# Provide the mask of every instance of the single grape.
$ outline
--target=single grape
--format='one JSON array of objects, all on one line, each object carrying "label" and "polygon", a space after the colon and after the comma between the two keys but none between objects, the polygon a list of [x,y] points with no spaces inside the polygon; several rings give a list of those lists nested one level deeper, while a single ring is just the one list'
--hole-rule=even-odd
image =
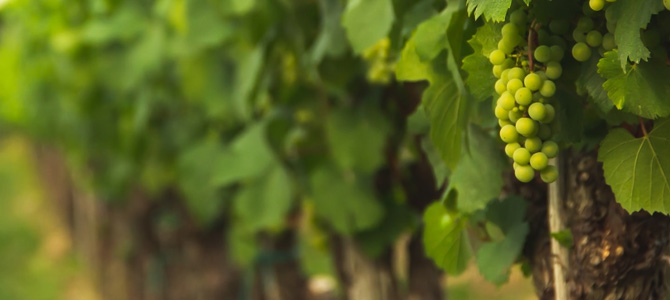
[{"label": "single grape", "polygon": [[663,0],[663,3],[666,9],[666,10],[670,10],[670,0]]},{"label": "single grape", "polygon": [[528,110],[528,113],[530,117],[534,120],[539,121],[543,120],[546,116],[546,112],[544,104],[540,103],[535,103],[531,104]]},{"label": "single grape", "polygon": [[527,165],[529,162],[531,155],[530,153],[527,149],[520,147],[514,151],[512,159],[520,165]]},{"label": "single grape", "polygon": [[542,46],[537,47],[534,52],[534,56],[537,61],[544,63],[548,62],[551,58],[551,51],[549,47],[545,45],[540,45]]},{"label": "single grape", "polygon": [[521,9],[517,9],[517,10],[511,13],[510,16],[510,22],[515,24],[521,28],[524,28],[526,23],[527,19],[526,13]]},{"label": "single grape", "polygon": [[524,83],[525,87],[526,87],[532,91],[537,91],[541,88],[542,84],[542,79],[539,74],[533,73],[529,73],[531,74],[526,75],[524,79]]},{"label": "single grape", "polygon": [[502,82],[506,85],[509,79],[508,75],[509,73],[509,69],[506,69],[501,72],[501,76],[500,79],[504,81]]},{"label": "single grape", "polygon": [[525,137],[533,137],[537,134],[538,128],[538,124],[534,121],[532,119],[525,117],[523,117],[516,121],[516,131],[520,134]]},{"label": "single grape", "polygon": [[525,148],[531,153],[534,153],[540,151],[542,146],[542,142],[540,138],[536,137],[532,137],[534,138],[527,138],[525,142],[524,143]]},{"label": "single grape", "polygon": [[546,124],[550,123],[554,120],[555,116],[555,111],[554,107],[550,104],[544,104],[545,108],[545,117],[541,122]]},{"label": "single grape", "polygon": [[493,65],[492,71],[494,75],[496,78],[500,78],[502,73],[502,66],[500,65],[495,65],[494,67]]},{"label": "single grape", "polygon": [[573,32],[572,36],[576,43],[577,42],[585,42],[586,40],[586,33],[583,31],[576,29]]},{"label": "single grape", "polygon": [[505,146],[505,152],[508,157],[513,158],[514,153],[517,149],[521,148],[520,144],[515,142],[516,143],[510,143]]},{"label": "single grape", "polygon": [[603,48],[607,51],[609,51],[615,48],[616,46],[614,35],[611,33],[606,33],[603,37],[602,44]]},{"label": "single grape", "polygon": [[519,105],[518,107],[519,111],[523,112],[524,111],[526,110],[526,106],[523,105]]},{"label": "single grape", "polygon": [[529,105],[532,101],[532,93],[529,88],[523,87],[517,90],[514,97],[516,101],[519,105],[525,106]]},{"label": "single grape", "polygon": [[555,94],[556,88],[555,84],[553,81],[549,80],[545,80],[542,85],[540,89],[540,94],[544,97],[548,98],[553,96]]},{"label": "single grape", "polygon": [[546,183],[551,183],[555,182],[558,178],[558,170],[553,166],[548,166],[540,172],[541,179]]},{"label": "single grape", "polygon": [[503,108],[508,111],[511,111],[515,106],[515,97],[508,91],[504,91],[501,95],[498,100],[498,105],[499,105]]},{"label": "single grape", "polygon": [[514,51],[514,47],[505,44],[503,40],[500,40],[498,44],[498,49],[503,52],[507,55],[511,54]]},{"label": "single grape", "polygon": [[515,61],[511,58],[507,58],[503,64],[502,65],[503,69],[509,69],[513,67],[515,65]]},{"label": "single grape", "polygon": [[542,29],[537,30],[537,39],[539,44],[541,45],[545,45],[549,43],[550,41],[550,34],[545,30],[541,28]]},{"label": "single grape", "polygon": [[519,33],[519,28],[513,23],[506,23],[502,28],[501,32],[503,36],[512,35],[518,35]]},{"label": "single grape", "polygon": [[514,78],[512,79],[510,79],[507,85],[507,90],[511,93],[515,94],[517,90],[523,87],[523,83],[520,79]]},{"label": "single grape", "polygon": [[605,2],[604,0],[590,0],[589,3],[590,8],[594,11],[600,11],[604,8]]},{"label": "single grape", "polygon": [[551,60],[553,61],[560,62],[564,56],[564,50],[560,46],[554,45],[550,47],[551,53]]},{"label": "single grape", "polygon": [[550,44],[554,46],[558,46],[562,48],[565,52],[565,49],[567,49],[567,45],[565,40],[560,36],[556,35],[550,37]]},{"label": "single grape", "polygon": [[509,80],[516,78],[516,79],[523,80],[526,75],[525,71],[521,68],[517,67],[513,67],[515,68],[510,69],[508,76]]},{"label": "single grape", "polygon": [[547,77],[545,72],[541,70],[534,73],[538,75],[539,75],[543,81],[548,80],[548,77]]},{"label": "single grape", "polygon": [[579,42],[574,45],[572,49],[572,54],[574,58],[578,61],[583,62],[588,60],[592,54],[591,48],[585,43],[583,42]]},{"label": "single grape", "polygon": [[588,32],[586,36],[586,42],[589,46],[594,47],[598,47],[602,44],[602,40],[603,36],[600,32],[596,30],[591,30],[593,31]]},{"label": "single grape", "polygon": [[520,165],[517,163],[515,162],[514,161],[512,165],[514,170],[516,170]]},{"label": "single grape", "polygon": [[594,23],[592,19],[588,17],[584,16],[585,17],[581,17],[578,21],[576,28],[583,32],[587,32],[593,29],[594,27]]},{"label": "single grape", "polygon": [[[614,33],[616,28],[616,25],[617,23],[613,21],[607,21],[606,24],[606,28],[608,31],[609,32]],[[611,9],[606,10],[609,11],[611,11]],[[611,20],[609,17],[607,20]]]},{"label": "single grape", "polygon": [[489,58],[490,62],[494,65],[502,65],[505,60],[506,57],[504,52],[500,50],[494,50],[490,53]]},{"label": "single grape", "polygon": [[508,119],[512,122],[516,123],[522,116],[523,118],[523,113],[517,109],[516,111],[510,111],[508,115]]},{"label": "single grape", "polygon": [[504,120],[500,119],[499,118],[498,123],[501,128],[505,126],[506,125],[508,125],[513,124],[508,120]]},{"label": "single grape", "polygon": [[540,152],[533,154],[530,159],[530,166],[534,169],[538,171],[541,171],[547,167],[548,163],[548,158],[544,153]]},{"label": "single grape", "polygon": [[557,144],[553,141],[545,141],[543,144],[541,151],[543,153],[549,158],[555,158],[558,154],[559,149]]},{"label": "single grape", "polygon": [[512,143],[517,142],[518,138],[518,134],[514,125],[505,125],[505,126],[501,128],[500,133],[501,140],[506,143]]},{"label": "single grape", "polygon": [[550,126],[546,124],[541,124],[538,133],[538,137],[543,140],[547,140],[551,138],[552,136],[552,131]]},{"label": "single grape", "polygon": [[509,111],[504,109],[502,106],[498,105],[495,108],[494,113],[497,118],[503,120],[507,120],[509,117]]},{"label": "single grape", "polygon": [[535,175],[534,170],[529,166],[520,166],[515,169],[515,177],[521,182],[527,183],[533,180],[533,179]]},{"label": "single grape", "polygon": [[570,25],[569,21],[564,19],[559,19],[561,20],[552,20],[549,24],[549,28],[554,34],[563,35],[568,33],[569,31]]},{"label": "single grape", "polygon": [[558,79],[562,74],[562,67],[559,62],[552,61],[548,63],[547,63],[545,72],[548,78],[551,79]]},{"label": "single grape", "polygon": [[511,34],[507,35],[503,35],[503,36],[502,40],[506,47],[509,47],[514,48],[522,41],[522,37],[518,34]]},{"label": "single grape", "polygon": [[498,95],[502,95],[502,93],[506,91],[506,85],[504,82],[501,75],[501,79],[498,79],[495,84],[494,88]]}]

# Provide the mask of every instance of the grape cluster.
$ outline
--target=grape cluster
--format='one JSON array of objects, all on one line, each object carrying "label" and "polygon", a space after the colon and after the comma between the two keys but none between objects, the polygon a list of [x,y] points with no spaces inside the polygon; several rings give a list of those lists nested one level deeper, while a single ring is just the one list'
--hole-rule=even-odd
[{"label": "grape cluster", "polygon": [[392,63],[390,55],[390,38],[383,38],[369,48],[363,51],[362,56],[368,62],[369,68],[367,74],[368,81],[372,83],[388,84],[391,80],[396,66]]},{"label": "grape cluster", "polygon": [[583,16],[578,21],[572,35],[575,42],[574,46],[572,48],[572,54],[575,60],[582,62],[589,60],[594,50],[598,51],[601,56],[607,51],[613,50],[616,46],[614,35],[612,33],[615,25],[609,21],[607,24],[608,33],[602,34],[599,30],[595,28],[594,20],[587,16]]},{"label": "grape cluster", "polygon": [[554,182],[558,176],[557,168],[548,164],[548,160],[558,155],[558,145],[553,141],[551,125],[555,118],[555,110],[551,100],[557,90],[554,81],[562,75],[561,60],[564,54],[565,41],[559,36],[547,36],[548,43],[540,45],[532,51],[534,60],[532,62],[528,56],[528,41],[524,38],[528,27],[527,18],[524,11],[518,10],[510,14],[510,22],[502,26],[502,39],[498,44],[498,48],[490,53],[489,60],[494,65],[493,73],[498,79],[495,84],[495,91],[499,95],[494,112],[499,121],[500,128],[500,138],[506,143],[505,152],[512,159],[516,178],[522,182],[530,182],[538,170],[542,180],[547,183]]}]

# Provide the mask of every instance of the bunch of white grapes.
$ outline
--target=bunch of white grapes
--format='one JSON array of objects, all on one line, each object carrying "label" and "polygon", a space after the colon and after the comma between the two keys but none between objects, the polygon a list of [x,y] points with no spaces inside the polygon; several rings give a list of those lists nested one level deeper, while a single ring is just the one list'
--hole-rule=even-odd
[{"label": "bunch of white grapes", "polygon": [[615,23],[611,22],[607,22],[607,28],[608,32],[603,35],[599,30],[595,28],[593,19],[587,16],[583,16],[578,21],[572,35],[575,42],[575,44],[572,49],[572,54],[576,61],[583,62],[589,60],[592,54],[593,50],[597,50],[601,57],[606,51],[610,51],[616,47],[615,39],[613,33]]},{"label": "bunch of white grapes", "polygon": [[528,44],[525,36],[528,26],[525,13],[521,10],[511,13],[510,22],[502,26],[502,39],[498,45],[498,49],[490,52],[489,59],[494,66],[492,71],[498,79],[495,84],[495,90],[499,97],[496,104],[495,113],[500,125],[500,138],[506,143],[505,152],[512,159],[516,178],[522,182],[531,182],[538,171],[542,180],[548,183],[554,182],[559,177],[556,167],[549,165],[548,160],[557,156],[559,150],[557,144],[552,139],[552,130],[551,125],[555,118],[555,110],[550,100],[557,90],[554,81],[562,75],[561,60],[564,54],[564,40],[553,45],[541,45],[533,50],[534,65],[531,71],[528,56]]}]

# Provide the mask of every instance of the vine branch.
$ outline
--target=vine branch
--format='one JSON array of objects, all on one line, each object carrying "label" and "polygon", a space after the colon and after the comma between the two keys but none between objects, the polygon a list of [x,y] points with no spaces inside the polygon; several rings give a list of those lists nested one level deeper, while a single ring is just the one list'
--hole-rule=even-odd
[{"label": "vine branch", "polygon": [[533,47],[535,43],[534,42],[537,36],[537,32],[536,32],[535,28],[537,24],[536,20],[533,20],[530,25],[527,39],[528,49],[529,68],[530,73],[534,71],[534,62],[533,53],[534,49]]}]

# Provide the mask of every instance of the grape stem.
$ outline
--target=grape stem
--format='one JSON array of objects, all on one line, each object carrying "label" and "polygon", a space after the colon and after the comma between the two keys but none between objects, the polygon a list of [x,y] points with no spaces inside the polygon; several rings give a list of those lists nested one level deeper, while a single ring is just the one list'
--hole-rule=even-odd
[{"label": "grape stem", "polygon": [[646,138],[647,135],[648,137],[648,133],[646,128],[644,124],[644,120],[640,117],[638,117],[640,125],[642,132]]},{"label": "grape stem", "polygon": [[534,71],[534,64],[533,53],[534,49],[533,47],[535,43],[534,43],[537,36],[537,32],[536,32],[535,28],[537,24],[536,20],[533,20],[529,28],[528,37],[527,39],[528,47],[529,71],[532,72]]}]

